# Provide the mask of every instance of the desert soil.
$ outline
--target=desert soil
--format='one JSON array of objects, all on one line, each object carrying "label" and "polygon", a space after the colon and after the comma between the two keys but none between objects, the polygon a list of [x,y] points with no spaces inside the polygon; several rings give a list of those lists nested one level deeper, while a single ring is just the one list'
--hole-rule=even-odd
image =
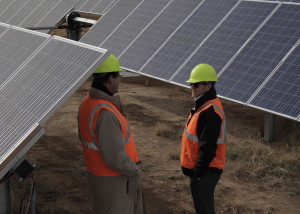
[{"label": "desert soil", "polygon": [[[125,113],[131,127],[139,158],[142,162],[142,183],[148,214],[195,213],[189,188],[189,179],[182,175],[179,160],[181,137],[185,122],[193,103],[189,89],[177,86],[142,76],[123,78],[119,92],[125,106]],[[36,191],[36,213],[70,213],[75,214],[92,213],[90,195],[87,185],[85,167],[81,144],[78,138],[77,129],[77,115],[78,107],[85,93],[90,87],[91,79],[88,79],[59,109],[46,123],[43,127],[47,133],[30,149],[26,156],[29,161],[36,164],[34,175]],[[293,214],[300,213],[299,197],[292,196],[284,192],[277,191],[242,174],[238,174],[233,170],[236,164],[227,160],[224,172],[216,189],[215,198],[216,213],[233,214],[241,213],[266,214]],[[227,135],[228,147],[231,142],[237,142],[255,135],[257,131],[256,118],[261,114],[257,110],[221,99],[227,118]]]}]

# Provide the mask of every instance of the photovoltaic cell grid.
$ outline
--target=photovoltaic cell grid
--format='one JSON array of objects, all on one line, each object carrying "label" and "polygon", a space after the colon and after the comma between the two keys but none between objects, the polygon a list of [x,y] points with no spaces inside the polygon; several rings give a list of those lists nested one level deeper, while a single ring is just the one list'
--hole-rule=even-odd
[{"label": "photovoltaic cell grid", "polygon": [[[52,36],[44,42],[43,46],[35,45],[39,49],[33,50],[34,54],[24,63],[21,63],[13,77],[10,77],[0,88],[0,165],[3,169],[2,163],[7,160],[12,153],[19,145],[24,136],[30,129],[37,124],[43,125],[46,121],[73,92],[87,79],[97,66],[103,62],[108,55],[107,50],[89,46],[58,37]],[[24,40],[24,47],[32,47],[37,40]],[[10,29],[3,34],[1,38],[15,34],[15,29]],[[17,54],[17,50],[11,54]],[[1,75],[4,70],[0,69]],[[32,36],[28,33],[27,37]]]},{"label": "photovoltaic cell grid", "polygon": [[[74,7],[78,0],[50,0],[52,1],[46,0],[4,0],[0,2],[0,22],[6,23],[17,26],[25,27],[45,27],[54,26],[58,22]],[[46,32],[50,30],[38,30],[42,32]]]},{"label": "photovoltaic cell grid", "polygon": [[0,6],[2,11],[0,17],[0,21],[11,24],[17,26],[29,15],[27,14],[30,14],[33,8],[34,8],[42,2],[39,0],[29,0],[31,1],[25,0],[21,0],[17,1],[13,0],[6,8],[3,4],[3,2],[0,2]]},{"label": "photovoltaic cell grid", "polygon": [[135,10],[122,24],[122,25],[115,29],[113,33],[98,46],[104,48],[109,47],[110,51],[115,54],[114,55],[118,57],[135,39],[155,18],[167,5],[171,0],[146,0],[138,7]]},{"label": "photovoltaic cell grid", "polygon": [[192,69],[199,63],[207,63],[213,66],[218,74],[222,69],[242,46],[253,33],[270,14],[277,4],[273,4],[260,2],[246,2],[240,2],[230,14],[212,34],[201,46],[200,48],[195,50],[195,52],[190,59],[183,66],[171,81],[180,84],[184,84]]},{"label": "photovoltaic cell grid", "polygon": [[108,10],[118,1],[120,0],[101,0],[103,1],[99,1],[95,6],[95,7],[92,8],[91,12],[96,13],[105,14],[107,10]]},{"label": "photovoltaic cell grid", "polygon": [[82,0],[78,2],[78,3],[75,7],[76,10],[81,11],[95,13],[102,14],[110,7],[119,0]]},{"label": "photovoltaic cell grid", "polygon": [[[47,20],[47,16],[46,18],[45,15],[48,14],[52,7],[53,9],[59,1],[56,0],[52,1],[43,1],[38,4],[35,5],[37,6],[33,8],[35,9],[30,9],[32,10],[32,14],[27,12],[25,13],[29,15],[22,19],[24,20],[19,24],[15,23],[13,24],[18,26],[25,27],[35,27],[40,26],[39,23],[45,17]],[[45,26],[54,26],[58,20],[56,22],[52,23],[49,23]],[[61,17],[64,15],[62,14],[59,16]]]},{"label": "photovoltaic cell grid", "polygon": [[120,57],[119,55],[120,64],[127,69],[135,71],[140,71],[141,68],[151,57],[159,48],[171,35],[178,27],[199,4],[199,0],[184,1],[178,0],[173,0],[168,6],[143,32],[130,46]]},{"label": "photovoltaic cell grid", "polygon": [[119,1],[112,7],[110,11],[100,18],[100,19],[85,35],[80,41],[97,47],[113,32],[115,28],[117,28],[124,19],[138,6],[141,1],[139,0],[128,0],[124,1]]},{"label": "photovoltaic cell grid", "polygon": [[279,69],[270,79],[266,84],[255,97],[250,104],[254,106],[258,106],[262,108],[271,110],[271,111],[280,113],[284,115],[288,115],[295,118],[299,117],[300,97],[300,49],[299,44],[297,47],[286,60],[282,66]]},{"label": "photovoltaic cell grid", "polygon": [[295,45],[299,38],[300,32],[300,19],[299,6],[285,4],[280,7],[262,28],[244,48],[225,71],[221,74],[217,85],[217,89],[220,95],[246,104],[248,100],[288,52]]},{"label": "photovoltaic cell grid", "polygon": [[[40,27],[41,26],[52,26],[54,25],[67,15],[67,13],[71,11],[74,7],[78,0],[61,0],[46,14],[36,26]],[[43,32],[48,32],[46,31],[45,31]]]},{"label": "photovoltaic cell grid", "polygon": [[39,46],[49,38],[49,35],[43,34],[39,34],[29,33],[25,31],[21,31],[17,28],[11,28],[3,34],[0,38],[0,87],[9,77],[13,76],[19,66],[26,61]]},{"label": "photovoltaic cell grid", "polygon": [[169,80],[177,69],[181,66],[190,55],[208,35],[224,17],[233,7],[237,2],[236,0],[218,1],[220,0],[209,0],[211,1],[206,1],[198,7],[184,23],[174,34],[167,42],[149,62],[146,66],[141,69],[141,72],[155,77],[164,79]]}]

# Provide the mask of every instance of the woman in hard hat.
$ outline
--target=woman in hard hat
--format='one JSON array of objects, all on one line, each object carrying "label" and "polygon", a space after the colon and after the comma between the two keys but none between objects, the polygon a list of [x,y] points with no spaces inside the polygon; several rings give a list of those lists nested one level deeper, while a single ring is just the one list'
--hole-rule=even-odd
[{"label": "woman in hard hat", "polygon": [[85,97],[80,106],[78,115],[79,131],[79,136],[82,143],[87,171],[88,184],[92,193],[93,207],[95,213],[116,214],[124,213],[125,214],[142,214],[144,212],[140,180],[141,169],[136,164],[138,160],[136,149],[128,122],[123,115],[122,104],[118,96],[114,96],[118,91],[120,82],[121,82],[119,71],[121,71],[120,65],[118,60],[114,55],[110,55],[94,72],[92,86],[89,92]]},{"label": "woman in hard hat", "polygon": [[223,171],[225,161],[226,139],[225,135],[226,129],[226,121],[224,111],[219,99],[218,99],[214,86],[217,79],[216,73],[212,66],[205,64],[198,64],[192,71],[189,78],[186,82],[190,83],[192,92],[192,96],[195,100],[195,106],[192,108],[185,127],[182,138],[182,143],[180,161],[183,174],[190,177],[190,186],[195,209],[197,214],[214,214],[214,191]]}]

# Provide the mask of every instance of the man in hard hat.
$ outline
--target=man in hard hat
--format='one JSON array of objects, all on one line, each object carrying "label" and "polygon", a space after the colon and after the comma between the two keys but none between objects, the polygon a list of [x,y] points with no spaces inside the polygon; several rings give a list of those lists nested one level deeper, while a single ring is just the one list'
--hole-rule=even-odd
[{"label": "man in hard hat", "polygon": [[192,71],[189,78],[186,82],[190,83],[192,92],[192,96],[195,100],[195,106],[192,108],[185,127],[182,138],[182,143],[180,161],[183,174],[190,177],[190,186],[195,209],[197,214],[214,214],[214,194],[215,188],[221,176],[225,161],[226,137],[225,139],[226,121],[224,111],[219,99],[218,99],[214,86],[217,79],[216,73],[212,66],[205,64],[198,64]]},{"label": "man in hard hat", "polygon": [[81,141],[87,169],[87,174],[88,182],[92,195],[94,213],[98,214],[102,213],[109,214],[140,214],[144,213],[143,206],[140,177],[141,170],[136,164],[138,160],[136,149],[131,133],[131,130],[127,121],[123,115],[122,104],[118,96],[114,96],[118,91],[121,80],[119,71],[121,71],[120,65],[118,60],[114,55],[110,55],[93,73],[93,77],[92,86],[80,106],[78,115],[79,131],[79,137]]}]

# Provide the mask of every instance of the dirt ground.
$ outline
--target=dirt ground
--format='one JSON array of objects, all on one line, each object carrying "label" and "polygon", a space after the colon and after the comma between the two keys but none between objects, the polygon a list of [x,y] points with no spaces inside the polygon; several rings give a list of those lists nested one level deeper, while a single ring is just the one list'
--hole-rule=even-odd
[{"label": "dirt ground", "polygon": [[[119,92],[125,106],[125,113],[131,127],[139,158],[142,162],[142,183],[148,214],[195,213],[189,188],[189,179],[182,175],[179,160],[181,137],[185,122],[193,103],[189,89],[145,77],[135,77],[123,78]],[[29,161],[36,164],[34,175],[36,191],[36,213],[70,213],[75,214],[92,213],[89,192],[86,180],[86,173],[81,145],[77,133],[77,111],[84,94],[90,88],[91,80],[89,78],[47,122],[44,127],[46,133],[30,150],[26,155]],[[233,170],[234,164],[227,160],[224,172],[215,192],[215,199],[216,213],[233,214],[251,213],[260,214],[293,214],[300,213],[299,197],[289,195],[286,193],[277,191],[261,183],[241,175],[237,175]],[[254,109],[224,100],[222,100],[227,118],[227,140],[229,144],[255,135],[257,131],[256,118],[260,113]]]}]

